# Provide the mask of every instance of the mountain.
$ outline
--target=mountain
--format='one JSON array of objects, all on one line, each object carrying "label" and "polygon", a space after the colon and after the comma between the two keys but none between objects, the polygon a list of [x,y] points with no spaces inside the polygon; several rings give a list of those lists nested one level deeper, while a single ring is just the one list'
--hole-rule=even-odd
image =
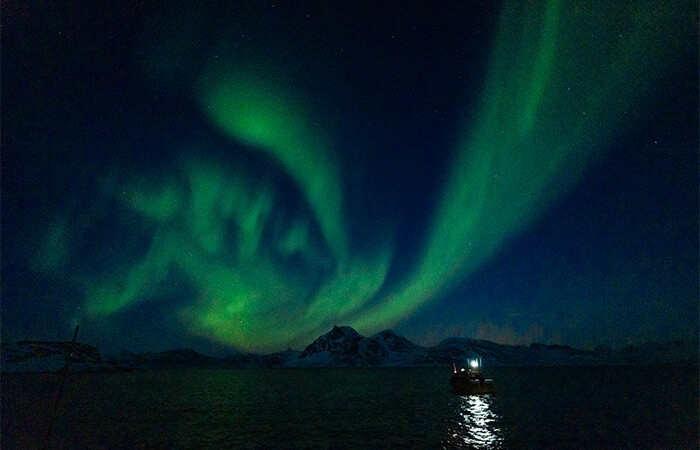
[{"label": "mountain", "polygon": [[369,366],[380,365],[389,352],[376,340],[363,337],[352,328],[347,326],[341,327],[335,326],[331,331],[321,336],[303,350],[297,360],[292,363],[296,366]]},{"label": "mountain", "polygon": [[513,346],[466,338],[449,338],[432,347],[421,347],[388,329],[366,338],[349,326],[335,326],[327,333],[320,336],[300,352],[292,349],[265,355],[237,352],[221,358],[204,355],[192,349],[179,349],[160,352],[133,353],[125,351],[113,357],[103,358],[97,349],[87,344],[66,342],[22,341],[15,344],[2,344],[0,348],[2,357],[0,367],[1,371],[59,371],[64,367],[67,357],[71,358],[70,371],[109,371],[141,369],[200,368],[350,367],[366,366],[375,367],[418,367],[466,365],[470,359],[480,359],[485,366],[567,366],[620,365],[698,364],[698,342],[651,343],[614,350],[601,346],[592,351],[576,349],[568,346],[538,344]]},{"label": "mountain", "polygon": [[291,366],[298,359],[300,352],[292,349],[288,349],[284,351],[265,355],[236,352],[223,358],[222,361],[226,367],[241,368],[255,368],[264,367],[271,368]]},{"label": "mountain", "polygon": [[4,372],[55,372],[60,371],[70,362],[68,367],[71,371],[92,372],[102,372],[125,371],[132,369],[130,365],[107,359],[103,359],[98,349],[87,344],[76,342],[28,341],[20,341],[13,344],[4,342],[0,347],[0,369]]},{"label": "mountain", "polygon": [[630,364],[646,364],[651,365],[669,363],[698,363],[698,343],[679,341],[675,341],[663,344],[655,343],[646,343],[639,346],[628,346],[623,348],[616,353],[617,358],[623,363]]},{"label": "mountain", "polygon": [[115,359],[129,366],[141,368],[167,368],[190,367],[211,367],[220,366],[221,362],[219,358],[204,355],[192,349],[186,348],[157,352],[149,352],[138,354],[127,352],[123,352]]},{"label": "mountain", "polygon": [[463,338],[450,338],[429,349],[429,357],[438,365],[447,365],[454,361],[463,363],[468,360],[478,358],[492,366],[549,366],[572,365],[591,365],[600,364],[604,362],[596,353],[589,351],[574,349],[567,346],[551,346],[540,344],[533,344],[529,346],[519,346],[503,345],[488,341]]},{"label": "mountain", "polygon": [[372,336],[371,339],[376,341],[389,352],[406,353],[416,352],[422,348],[403,337],[398,335],[392,330],[384,330]]}]

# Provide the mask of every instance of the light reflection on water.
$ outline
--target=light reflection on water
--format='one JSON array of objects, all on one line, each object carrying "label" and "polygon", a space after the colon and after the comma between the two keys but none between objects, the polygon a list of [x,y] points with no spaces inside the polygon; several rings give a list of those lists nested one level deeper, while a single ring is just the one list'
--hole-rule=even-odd
[{"label": "light reflection on water", "polygon": [[[451,449],[468,448],[698,448],[698,366],[659,366],[652,372],[630,367],[493,368],[494,377],[504,389],[496,395],[462,397],[449,392],[444,368],[358,369],[182,369],[120,373],[70,373],[55,425],[52,448],[439,448]],[[1,373],[0,394],[0,448],[42,448],[61,374]]]},{"label": "light reflection on water", "polygon": [[502,431],[499,426],[500,417],[492,409],[493,396],[489,395],[471,395],[459,397],[455,404],[457,415],[456,419],[450,428],[451,444],[469,448],[497,448],[501,446],[503,440]]}]

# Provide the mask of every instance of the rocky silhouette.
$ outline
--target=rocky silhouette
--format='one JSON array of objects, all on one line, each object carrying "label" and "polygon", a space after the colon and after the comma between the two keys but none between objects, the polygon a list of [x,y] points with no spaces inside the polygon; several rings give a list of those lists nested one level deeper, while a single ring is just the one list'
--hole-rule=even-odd
[{"label": "rocky silhouette", "polygon": [[127,351],[104,358],[95,347],[79,342],[71,348],[71,342],[23,341],[12,344],[2,344],[0,370],[46,372],[59,371],[65,364],[67,358],[71,358],[70,371],[119,371],[141,369],[206,368],[321,367],[425,367],[465,365],[468,360],[478,358],[487,366],[570,366],[615,365],[698,364],[698,342],[651,343],[614,350],[601,346],[593,350],[583,350],[561,345],[549,345],[534,343],[528,346],[516,346],[466,338],[449,338],[432,347],[420,347],[389,329],[365,338],[350,326],[336,326],[327,333],[320,336],[301,351],[291,350],[263,355],[250,353],[234,352],[224,357],[207,356],[192,349],[177,349],[160,352],[135,353]]}]

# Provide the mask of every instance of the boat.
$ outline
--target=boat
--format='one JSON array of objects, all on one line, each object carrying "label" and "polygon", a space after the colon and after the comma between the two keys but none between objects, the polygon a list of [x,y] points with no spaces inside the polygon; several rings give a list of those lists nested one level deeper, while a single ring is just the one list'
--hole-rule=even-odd
[{"label": "boat", "polygon": [[449,381],[453,391],[455,394],[466,395],[492,394],[497,391],[492,379],[485,378],[479,366],[478,360],[470,360],[467,368],[462,368],[459,372],[453,362],[453,374]]}]

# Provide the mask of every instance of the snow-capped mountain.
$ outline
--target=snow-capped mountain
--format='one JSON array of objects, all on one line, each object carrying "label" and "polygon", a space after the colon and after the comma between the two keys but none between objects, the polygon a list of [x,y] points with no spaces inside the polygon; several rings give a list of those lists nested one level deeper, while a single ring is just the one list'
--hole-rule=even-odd
[{"label": "snow-capped mountain", "polygon": [[582,350],[560,345],[547,345],[535,343],[528,346],[515,346],[465,338],[449,338],[432,347],[420,347],[389,329],[366,338],[349,326],[336,327],[318,338],[301,352],[292,349],[265,355],[236,352],[222,358],[208,356],[191,349],[139,353],[123,352],[111,358],[103,358],[97,349],[87,344],[75,343],[71,350],[71,342],[22,341],[15,344],[1,344],[2,362],[0,366],[1,371],[60,371],[65,365],[68,357],[71,361],[70,370],[81,371],[103,371],[200,367],[221,368],[297,367],[418,367],[466,365],[470,359],[480,359],[485,366],[546,366],[633,365],[698,363],[698,342],[674,342],[663,344],[646,344],[636,347],[630,346],[614,351],[601,346],[593,351]]},{"label": "snow-capped mountain", "polygon": [[370,338],[376,341],[389,352],[402,353],[409,353],[421,350],[421,348],[407,339],[397,334],[392,330],[388,329],[375,334]]},{"label": "snow-capped mountain", "polygon": [[376,340],[363,337],[353,329],[347,326],[341,327],[335,326],[331,331],[319,337],[311,344],[306,347],[292,364],[296,366],[368,366],[381,365],[388,354],[387,349]]},{"label": "snow-capped mountain", "polygon": [[489,365],[494,366],[526,366],[535,365],[544,366],[573,365],[583,365],[600,364],[604,362],[595,352],[576,349],[566,346],[535,344],[528,346],[519,346],[503,345],[488,341],[463,338],[451,338],[443,341],[436,346],[429,348],[429,357],[438,365],[447,365],[454,361],[458,363],[466,364],[466,360],[478,358]]}]

